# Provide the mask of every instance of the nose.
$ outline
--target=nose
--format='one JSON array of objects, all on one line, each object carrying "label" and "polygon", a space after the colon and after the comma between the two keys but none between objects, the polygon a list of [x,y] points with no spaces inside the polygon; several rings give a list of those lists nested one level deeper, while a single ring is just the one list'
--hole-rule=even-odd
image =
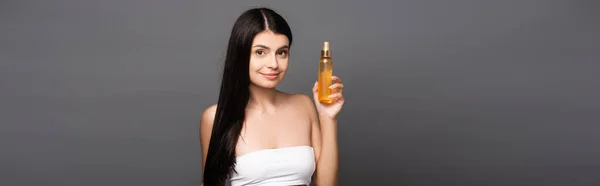
[{"label": "nose", "polygon": [[267,66],[269,68],[273,69],[277,69],[278,67],[278,60],[276,54],[272,59],[268,61]]}]

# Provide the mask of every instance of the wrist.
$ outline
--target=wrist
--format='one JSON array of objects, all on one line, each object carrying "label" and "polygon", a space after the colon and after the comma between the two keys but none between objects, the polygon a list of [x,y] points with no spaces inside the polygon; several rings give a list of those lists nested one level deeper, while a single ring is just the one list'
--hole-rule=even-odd
[{"label": "wrist", "polygon": [[319,118],[322,120],[335,121],[337,121],[337,117],[335,116],[331,116],[327,115],[319,114]]}]

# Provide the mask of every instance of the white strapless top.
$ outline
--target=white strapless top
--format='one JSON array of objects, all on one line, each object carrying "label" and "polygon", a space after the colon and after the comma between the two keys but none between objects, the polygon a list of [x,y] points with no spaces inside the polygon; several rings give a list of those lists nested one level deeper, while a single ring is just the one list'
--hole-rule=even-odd
[{"label": "white strapless top", "polygon": [[244,154],[236,158],[236,162],[235,169],[238,173],[232,172],[230,179],[230,186],[268,186],[309,185],[311,182],[311,178],[316,166],[314,155],[314,149],[310,146],[295,146],[272,149],[264,149]]}]

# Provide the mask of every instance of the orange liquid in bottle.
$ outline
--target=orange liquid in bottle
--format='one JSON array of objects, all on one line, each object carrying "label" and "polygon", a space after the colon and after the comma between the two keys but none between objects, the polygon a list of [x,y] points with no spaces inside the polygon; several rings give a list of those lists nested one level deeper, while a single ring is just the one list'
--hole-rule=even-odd
[{"label": "orange liquid in bottle", "polygon": [[318,82],[318,98],[319,102],[324,103],[331,103],[334,101],[329,97],[332,93],[332,89],[328,88],[332,85],[333,62],[331,58],[329,46],[329,42],[325,42],[322,50],[321,51],[321,56],[319,61]]}]

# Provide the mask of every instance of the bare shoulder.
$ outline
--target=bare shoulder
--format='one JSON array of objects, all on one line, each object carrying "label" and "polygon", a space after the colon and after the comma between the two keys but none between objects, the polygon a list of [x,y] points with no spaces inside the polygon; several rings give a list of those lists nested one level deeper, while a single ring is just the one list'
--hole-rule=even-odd
[{"label": "bare shoulder", "polygon": [[205,109],[202,114],[200,124],[200,133],[202,141],[202,142],[207,144],[210,138],[210,136],[212,132],[213,125],[216,113],[217,107],[218,106],[215,104]]},{"label": "bare shoulder", "polygon": [[212,126],[214,121],[215,116],[217,108],[217,104],[214,104],[204,110],[201,117],[201,124],[204,125],[208,125]]},{"label": "bare shoulder", "polygon": [[303,94],[291,94],[289,95],[291,99],[290,100],[293,104],[297,105],[302,106],[303,109],[311,109],[312,105],[313,106],[312,102],[313,102],[309,95]]},{"label": "bare shoulder", "polygon": [[216,104],[205,109],[202,114],[200,124],[200,141],[202,156],[202,165],[203,169],[204,169],[207,156],[210,139],[212,134],[212,130],[215,116],[217,108]]},{"label": "bare shoulder", "polygon": [[298,108],[304,111],[305,111],[306,115],[307,113],[311,119],[315,119],[316,111],[312,98],[308,95],[304,94],[290,94],[291,100],[292,103],[293,101],[293,104],[298,106]]}]

